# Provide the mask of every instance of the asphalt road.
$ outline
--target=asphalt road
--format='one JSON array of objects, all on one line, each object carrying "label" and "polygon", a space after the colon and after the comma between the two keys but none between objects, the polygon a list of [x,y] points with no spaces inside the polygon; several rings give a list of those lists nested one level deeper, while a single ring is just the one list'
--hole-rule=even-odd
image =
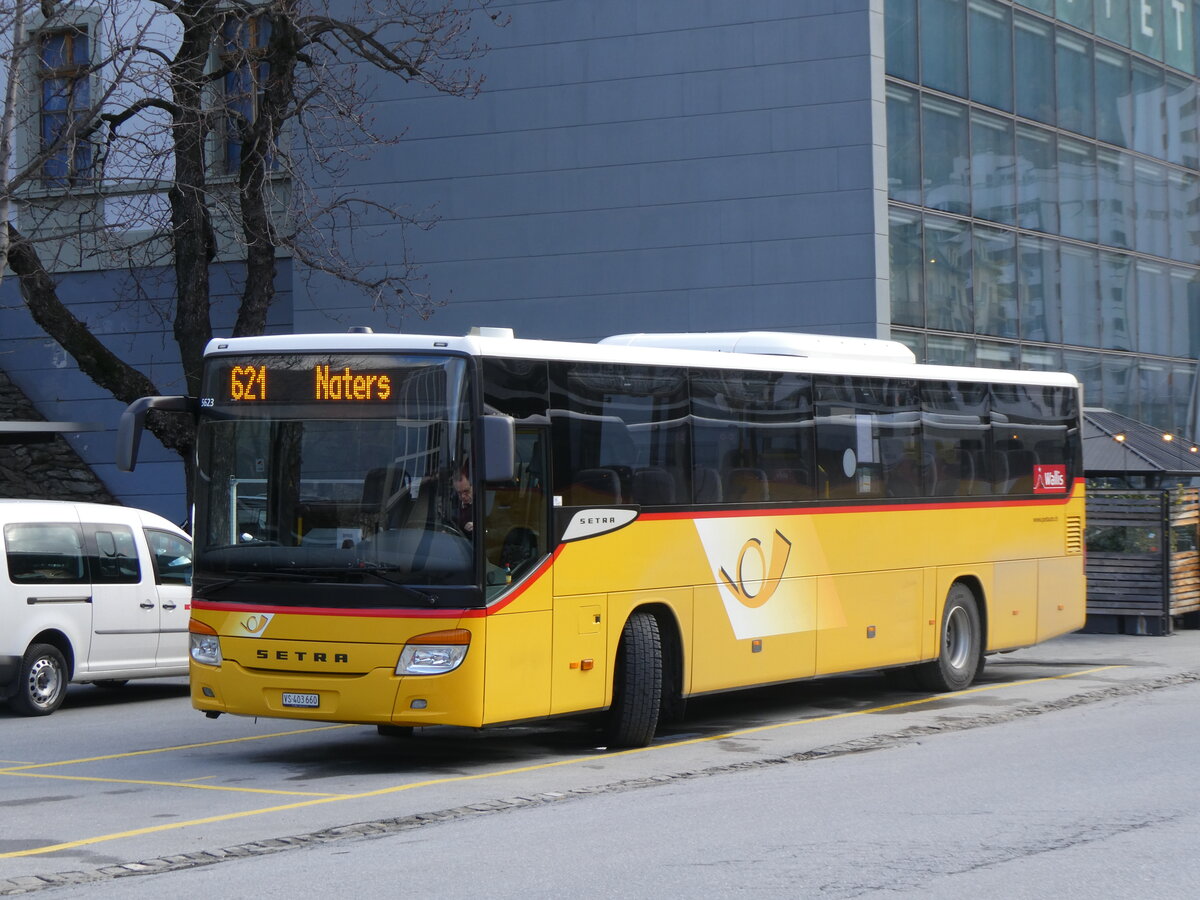
[{"label": "asphalt road", "polygon": [[352,885],[454,896],[534,896],[636,896],[694,894],[857,897],[862,896],[1192,896],[1200,870],[1192,860],[1198,795],[1191,772],[1200,723],[1193,714],[1200,686],[1200,631],[1165,638],[1076,635],[991,661],[983,681],[969,692],[936,696],[896,691],[880,676],[835,679],[693,702],[686,721],[645,750],[613,754],[597,746],[586,724],[476,732],[436,728],[410,741],[379,738],[371,729],[204,717],[189,709],[180,683],[145,684],[111,698],[92,688],[74,689],[65,709],[41,721],[0,716],[0,894],[45,890],[56,896],[159,896],[212,890],[231,896],[287,897]]}]

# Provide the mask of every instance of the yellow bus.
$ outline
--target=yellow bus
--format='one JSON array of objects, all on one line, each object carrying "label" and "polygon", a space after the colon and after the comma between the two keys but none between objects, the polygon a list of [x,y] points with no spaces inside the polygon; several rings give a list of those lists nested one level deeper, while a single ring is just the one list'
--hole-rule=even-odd
[{"label": "yellow bus", "polygon": [[771,333],[624,335],[591,344],[516,339],[505,329],[475,329],[469,336],[386,335],[355,328],[349,333],[221,339],[207,347],[201,398],[145,397],[125,411],[117,464],[131,470],[146,410],[190,410],[197,418],[190,671],[192,704],[203,712],[371,724],[386,734],[431,724],[477,727],[601,713],[610,746],[643,746],[688,697],[864,670],[897,669],[929,691],[954,691],[972,684],[989,654],[1027,646],[1082,627],[1085,615],[1079,382],[1068,374],[919,365],[900,343]]}]

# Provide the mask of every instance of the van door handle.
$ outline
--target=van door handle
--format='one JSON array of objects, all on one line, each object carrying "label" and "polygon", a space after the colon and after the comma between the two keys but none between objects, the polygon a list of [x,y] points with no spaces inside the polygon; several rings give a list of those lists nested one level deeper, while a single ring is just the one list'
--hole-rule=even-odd
[{"label": "van door handle", "polygon": [[162,608],[168,610],[174,610],[177,605],[173,602],[168,601],[162,604]]},{"label": "van door handle", "polygon": [[143,600],[140,604],[141,609],[152,609],[154,605],[152,601],[148,600]]}]

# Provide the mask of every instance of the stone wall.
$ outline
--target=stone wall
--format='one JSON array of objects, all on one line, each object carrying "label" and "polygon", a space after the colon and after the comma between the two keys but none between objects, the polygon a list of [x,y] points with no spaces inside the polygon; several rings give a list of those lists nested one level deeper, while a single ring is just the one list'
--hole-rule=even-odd
[{"label": "stone wall", "polygon": [[[102,483],[60,435],[49,442],[0,443],[0,498],[70,500],[110,503],[117,502]],[[45,421],[25,395],[16,387],[4,371],[0,369],[0,421]]]}]

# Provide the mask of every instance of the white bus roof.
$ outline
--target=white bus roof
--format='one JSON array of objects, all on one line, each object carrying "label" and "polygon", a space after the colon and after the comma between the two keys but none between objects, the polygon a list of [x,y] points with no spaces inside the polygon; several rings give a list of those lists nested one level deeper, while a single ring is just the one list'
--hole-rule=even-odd
[{"label": "white bus roof", "polygon": [[[596,343],[522,339],[513,337],[510,329],[485,328],[462,337],[405,333],[375,333],[360,331],[212,339],[206,349],[206,357],[240,354],[350,352],[449,352],[488,357],[558,360],[621,364],[643,364],[753,370],[991,382],[1076,387],[1079,383],[1072,374],[1035,370],[999,369],[916,364],[912,352],[896,353],[897,342],[776,332],[706,333],[666,335],[622,335]],[[819,346],[830,345],[835,351],[840,343],[842,352],[814,353]],[[784,348],[808,348],[809,354],[780,352]],[[678,340],[674,346],[662,346],[658,338]],[[880,353],[866,352],[875,344],[884,345]],[[731,343],[735,349],[722,349],[721,343]]]},{"label": "white bus roof", "polygon": [[617,335],[602,339],[599,343],[628,346],[699,350],[817,358],[892,362],[915,364],[917,359],[909,347],[896,341],[786,332],[750,331],[746,332],[681,333],[641,333]]}]

